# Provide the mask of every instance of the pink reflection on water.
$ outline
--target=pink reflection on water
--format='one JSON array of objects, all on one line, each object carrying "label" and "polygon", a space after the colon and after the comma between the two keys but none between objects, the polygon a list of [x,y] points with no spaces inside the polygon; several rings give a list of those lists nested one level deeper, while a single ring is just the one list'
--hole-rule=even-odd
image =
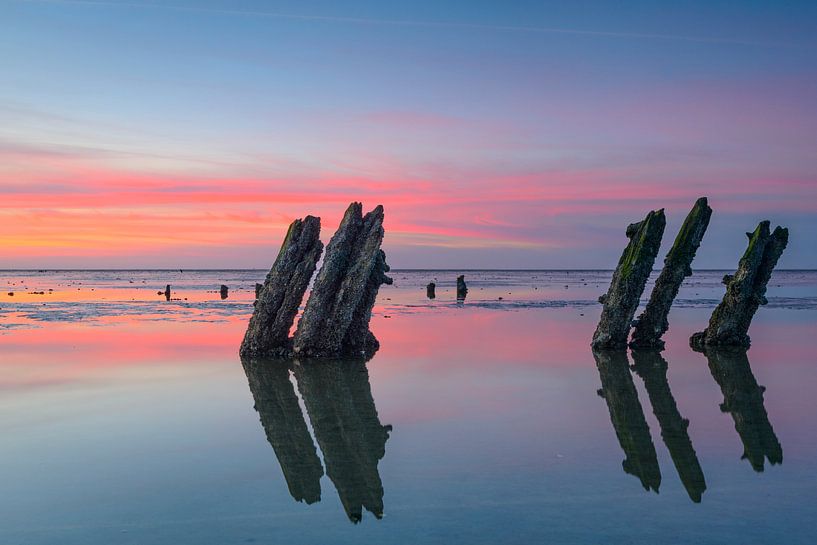
[{"label": "pink reflection on water", "polygon": [[381,350],[377,357],[392,360],[420,360],[436,368],[465,365],[472,368],[504,361],[508,365],[541,365],[545,361],[549,365],[573,365],[587,360],[586,351],[575,349],[588,344],[588,331],[592,332],[594,317],[586,312],[573,309],[535,309],[514,311],[461,308],[441,311],[430,310],[418,315],[399,315],[389,319],[373,318],[372,327],[381,342]]},{"label": "pink reflection on water", "polygon": [[39,328],[12,330],[2,336],[4,358],[0,364],[0,389],[7,390],[45,385],[96,381],[124,369],[149,374],[158,366],[193,366],[207,362],[235,360],[237,347],[244,329],[244,320],[235,318],[219,323],[178,323],[163,321],[148,322],[141,319],[119,322],[116,326],[85,325],[80,323],[48,323]]}]

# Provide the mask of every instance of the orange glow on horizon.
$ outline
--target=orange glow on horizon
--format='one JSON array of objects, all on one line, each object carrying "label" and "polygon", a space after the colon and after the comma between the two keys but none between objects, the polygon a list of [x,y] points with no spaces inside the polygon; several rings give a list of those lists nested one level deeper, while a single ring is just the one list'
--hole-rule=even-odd
[{"label": "orange glow on horizon", "polygon": [[[309,214],[322,217],[323,239],[328,240],[349,201],[362,200],[366,210],[382,203],[386,208],[386,248],[432,248],[467,250],[569,250],[599,243],[592,237],[569,228],[591,228],[599,218],[625,217],[627,222],[639,218],[646,209],[668,206],[683,211],[698,195],[706,193],[714,200],[735,193],[729,185],[657,184],[652,180],[624,181],[616,170],[588,169],[584,171],[513,175],[479,172],[467,174],[442,167],[421,177],[409,174],[382,179],[328,173],[284,179],[247,177],[187,176],[138,172],[60,156],[28,158],[34,168],[24,172],[11,168],[0,172],[0,188],[7,188],[0,205],[0,240],[6,255],[35,264],[38,258],[78,257],[96,259],[148,256],[170,262],[174,256],[212,258],[212,267],[223,266],[238,255],[274,254],[291,220]],[[787,192],[771,195],[767,180],[748,180],[739,187],[741,197],[717,200],[719,213],[766,211],[771,206],[793,212],[813,209],[813,184],[787,180]],[[256,266],[267,266],[267,258]]]}]

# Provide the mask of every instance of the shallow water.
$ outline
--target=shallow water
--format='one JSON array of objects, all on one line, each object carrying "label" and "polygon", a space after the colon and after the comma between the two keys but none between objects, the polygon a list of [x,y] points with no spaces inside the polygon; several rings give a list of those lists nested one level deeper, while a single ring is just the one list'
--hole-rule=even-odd
[{"label": "shallow water", "polygon": [[[0,277],[7,286],[0,298],[0,431],[5,439],[0,444],[0,543],[42,544],[151,543],[600,543],[814,543],[817,535],[812,522],[817,514],[817,367],[811,342],[817,331],[817,271],[779,271],[770,282],[769,305],[758,312],[751,330],[753,346],[747,355],[694,354],[687,346],[688,335],[702,328],[723,292],[722,271],[698,271],[685,285],[671,314],[666,350],[661,354],[593,354],[588,347],[610,271],[467,271],[470,292],[464,302],[455,301],[455,271],[394,271],[395,285],[382,289],[371,325],[382,348],[365,366],[341,361],[320,367],[305,362],[290,369],[238,360],[237,348],[253,306],[254,286],[266,271],[4,271]],[[426,299],[425,283],[437,281],[437,299]],[[227,300],[217,293],[221,283],[230,286]],[[171,283],[171,301],[159,295]]]}]

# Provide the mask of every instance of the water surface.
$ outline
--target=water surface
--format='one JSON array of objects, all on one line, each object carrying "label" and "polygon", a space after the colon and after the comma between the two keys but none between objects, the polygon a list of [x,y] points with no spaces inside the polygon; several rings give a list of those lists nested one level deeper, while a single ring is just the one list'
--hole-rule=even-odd
[{"label": "water surface", "polygon": [[[371,324],[383,347],[370,362],[280,365],[238,360],[237,351],[263,271],[4,271],[0,306],[0,426],[4,439],[0,446],[0,542],[13,544],[182,543],[657,543],[814,543],[817,514],[817,369],[812,341],[817,333],[817,272],[776,271],[769,288],[770,305],[760,310],[750,331],[754,345],[748,353],[699,355],[687,347],[688,336],[702,328],[723,292],[722,271],[698,271],[684,286],[672,314],[664,353],[592,353],[588,344],[601,308],[595,299],[607,289],[610,271],[467,271],[468,298],[455,300],[456,271],[394,271],[395,285],[382,288]],[[425,284],[437,282],[437,298],[426,299]],[[218,293],[221,283],[230,287],[226,300]]]}]

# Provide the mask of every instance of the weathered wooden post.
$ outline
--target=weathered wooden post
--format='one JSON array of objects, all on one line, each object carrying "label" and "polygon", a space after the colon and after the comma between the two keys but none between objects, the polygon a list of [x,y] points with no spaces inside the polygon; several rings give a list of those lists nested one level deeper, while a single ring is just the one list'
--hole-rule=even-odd
[{"label": "weathered wooden post", "polygon": [[669,329],[668,317],[672,304],[685,278],[692,274],[691,264],[709,223],[712,211],[708,205],[707,198],[698,199],[682,225],[672,247],[667,254],[662,271],[657,279],[646,308],[636,321],[630,346],[635,348],[664,349],[664,343],[661,337]]},{"label": "weathered wooden post", "polygon": [[723,282],[726,286],[726,292],[721,302],[715,309],[705,330],[694,334],[690,340],[690,345],[697,350],[702,350],[707,347],[738,347],[747,348],[751,345],[748,330],[754,315],[758,308],[767,303],[765,295],[768,282],[777,263],[788,243],[788,230],[779,226],[770,234],[770,221],[761,221],[753,233],[747,233],[749,244],[739,263],[736,274],[724,276]]},{"label": "weathered wooden post", "polygon": [[381,205],[362,217],[362,203],[355,202],[349,206],[338,229],[328,244],[323,265],[317,276],[303,314],[294,336],[294,352],[303,357],[336,357],[342,355],[359,356],[375,352],[379,346],[375,337],[367,328],[380,284],[391,284],[392,280],[385,273],[389,270],[384,253],[380,248],[384,234],[383,225],[384,213]]},{"label": "weathered wooden post", "polygon": [[649,212],[643,221],[629,225],[625,233],[630,240],[621,257],[607,293],[598,299],[604,304],[598,325],[591,342],[594,349],[609,349],[626,347],[631,323],[660,246],[666,221],[663,209]]},{"label": "weathered wooden post", "polygon": [[457,296],[456,294],[458,300],[463,300],[467,297],[468,289],[465,280],[465,276],[460,274],[457,278],[457,286],[456,290]]},{"label": "weathered wooden post", "polygon": [[324,246],[319,239],[320,229],[320,218],[307,216],[302,220],[298,219],[291,224],[277,257],[260,290],[257,290],[257,298],[254,312],[251,318],[240,349],[241,356],[264,357],[284,357],[290,353],[289,332]]}]

